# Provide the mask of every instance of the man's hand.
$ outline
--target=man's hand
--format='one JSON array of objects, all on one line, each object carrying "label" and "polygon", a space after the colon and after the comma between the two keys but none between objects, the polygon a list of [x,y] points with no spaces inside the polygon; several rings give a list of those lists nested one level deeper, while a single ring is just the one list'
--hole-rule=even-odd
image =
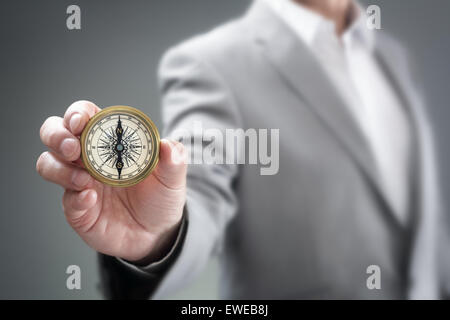
[{"label": "man's hand", "polygon": [[88,101],[80,101],[70,105],[63,118],[57,117],[49,117],[41,127],[40,134],[41,140],[50,150],[41,154],[36,165],[37,172],[45,179],[62,186],[65,190],[62,202],[67,221],[87,244],[99,252],[133,261],[142,261],[151,262],[161,258],[170,249],[178,232],[186,197],[186,164],[183,160],[186,154],[183,144],[163,139],[160,145],[160,158],[157,167],[148,177],[137,185],[126,188],[118,188],[105,185],[93,179],[83,167],[80,158],[81,146],[78,138],[88,121],[100,108]]}]

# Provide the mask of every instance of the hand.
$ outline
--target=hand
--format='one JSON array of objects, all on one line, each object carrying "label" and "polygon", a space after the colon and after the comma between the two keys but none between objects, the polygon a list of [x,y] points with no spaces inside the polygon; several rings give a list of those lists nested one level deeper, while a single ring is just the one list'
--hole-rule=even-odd
[{"label": "hand", "polygon": [[80,101],[70,105],[63,118],[50,116],[43,124],[40,131],[41,140],[51,150],[41,154],[37,161],[36,168],[40,175],[47,180],[62,186],[65,190],[62,202],[67,221],[87,244],[99,252],[133,261],[156,261],[165,255],[172,245],[178,232],[186,196],[186,163],[184,159],[186,153],[182,143],[161,139],[159,163],[153,172],[144,180],[137,185],[125,188],[118,188],[105,185],[92,178],[84,168],[80,159],[81,146],[78,137],[90,118],[101,109],[94,104],[86,101]]}]

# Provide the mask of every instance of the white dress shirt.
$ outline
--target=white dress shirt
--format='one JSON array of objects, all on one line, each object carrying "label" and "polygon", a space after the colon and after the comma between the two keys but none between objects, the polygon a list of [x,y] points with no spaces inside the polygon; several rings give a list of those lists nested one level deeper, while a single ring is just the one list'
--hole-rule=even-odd
[{"label": "white dress shirt", "polygon": [[411,133],[407,116],[400,100],[378,64],[374,55],[374,32],[380,32],[366,28],[366,17],[363,10],[358,6],[359,15],[340,37],[336,34],[334,22],[308,9],[289,0],[264,0],[294,31],[299,37],[311,50],[342,97],[369,144],[376,162],[383,186],[391,204],[405,223],[408,219],[409,205],[409,194]]}]

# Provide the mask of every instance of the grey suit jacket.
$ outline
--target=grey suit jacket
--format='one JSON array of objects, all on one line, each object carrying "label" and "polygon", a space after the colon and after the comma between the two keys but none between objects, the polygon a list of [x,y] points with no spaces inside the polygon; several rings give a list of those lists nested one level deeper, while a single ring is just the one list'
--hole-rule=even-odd
[{"label": "grey suit jacket", "polygon": [[[203,128],[280,128],[280,162],[278,175],[261,176],[257,165],[190,165],[188,172],[188,190],[184,225],[174,249],[164,261],[145,267],[137,267],[110,257],[103,257],[102,270],[108,293],[115,287],[120,293],[115,297],[163,297],[192,280],[202,269],[212,254],[219,255],[221,270],[221,296],[225,298],[271,298],[275,299],[316,298],[435,298],[439,295],[437,263],[437,240],[440,215],[435,162],[430,129],[421,98],[402,49],[380,31],[376,31],[376,54],[380,64],[404,105],[414,134],[413,171],[412,175],[410,224],[403,224],[389,203],[382,187],[368,145],[340,97],[308,49],[290,29],[261,1],[256,1],[243,17],[183,43],[169,50],[162,59],[159,75],[161,83],[164,128],[166,137],[179,128],[192,128],[194,121],[202,121]],[[381,290],[369,290],[365,282],[369,276],[366,272],[369,265],[378,265],[381,271]]]}]

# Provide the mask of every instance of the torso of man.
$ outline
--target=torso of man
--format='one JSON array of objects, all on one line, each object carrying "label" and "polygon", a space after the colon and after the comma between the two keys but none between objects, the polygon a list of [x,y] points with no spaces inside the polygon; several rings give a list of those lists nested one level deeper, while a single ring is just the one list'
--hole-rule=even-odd
[{"label": "torso of man", "polygon": [[334,22],[289,0],[265,0],[268,4],[295,32],[299,36],[299,41],[303,41],[313,53],[329,77],[338,92],[346,103],[350,112],[356,121],[370,146],[378,167],[379,174],[385,190],[390,202],[405,224],[408,222],[409,209],[410,181],[411,136],[410,127],[404,107],[397,94],[393,89],[377,61],[374,54],[375,39],[373,30],[369,30],[366,26],[366,18],[363,10],[353,3],[353,10],[358,13],[342,35],[336,35]]},{"label": "torso of man", "polygon": [[[410,160],[416,157],[410,117],[411,98],[405,102],[403,97],[410,96],[414,88],[407,73],[401,58],[384,69],[377,54],[382,50],[397,51],[398,47],[384,38],[373,38],[365,26],[363,13],[338,37],[330,21],[287,0],[271,1],[257,0],[243,18],[224,25],[173,48],[164,58],[160,72],[163,91],[163,118],[169,134],[180,128],[192,128],[195,121],[202,121],[203,129],[213,128],[222,131],[231,128],[279,129],[279,169],[275,175],[260,175],[260,165],[190,165],[188,172],[188,193],[186,206],[190,223],[180,256],[157,292],[162,295],[169,290],[170,285],[181,285],[213,253],[220,252],[222,280],[221,296],[225,298],[275,298],[406,298],[409,283],[408,263],[411,253],[411,221],[418,208],[411,204]],[[367,267],[377,265],[382,273],[382,290],[370,290],[367,286]],[[391,72],[394,68],[402,82],[402,91],[395,87]]]}]

